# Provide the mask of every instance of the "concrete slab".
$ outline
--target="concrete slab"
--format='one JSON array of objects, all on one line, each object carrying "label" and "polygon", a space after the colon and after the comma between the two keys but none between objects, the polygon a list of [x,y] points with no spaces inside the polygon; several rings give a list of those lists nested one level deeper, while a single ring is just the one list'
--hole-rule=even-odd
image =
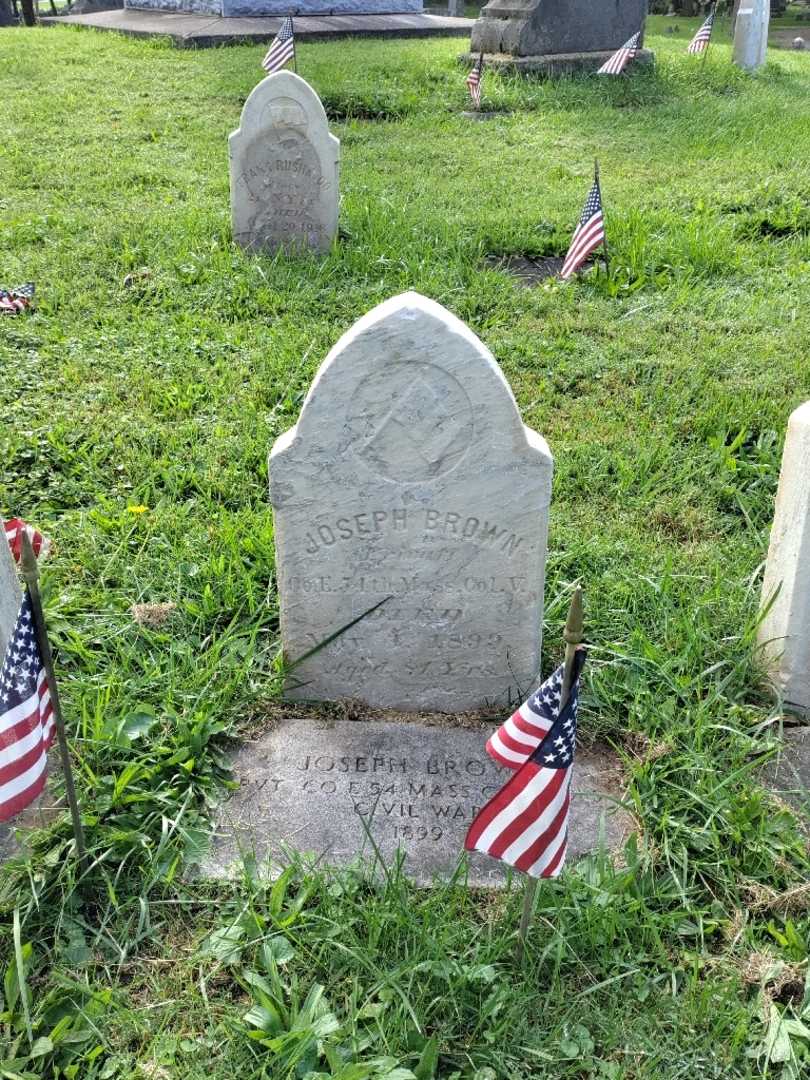
[{"label": "concrete slab", "polygon": [[765,785],[777,794],[801,814],[810,819],[810,727],[785,728],[783,736],[783,748],[778,758],[768,764],[764,772]]},{"label": "concrete slab", "polygon": [[[489,758],[484,743],[498,723],[468,728],[385,721],[318,721],[310,719],[282,719],[272,731],[238,750],[232,763],[239,787],[218,812],[212,849],[197,870],[205,878],[239,877],[244,857],[254,857],[268,878],[277,874],[292,850],[308,854],[322,866],[342,866],[358,862],[374,864],[376,850],[390,867],[398,850],[405,855],[404,872],[421,886],[453,875],[463,854],[464,837],[476,813],[512,775]],[[603,844],[609,851],[619,848],[633,823],[616,805],[621,797],[621,771],[617,757],[604,747],[577,751],[569,837],[569,864]],[[475,853],[470,858],[469,884],[500,887],[507,873],[502,862]]]},{"label": "concrete slab", "polygon": [[[43,24],[87,27],[91,29],[113,31],[136,37],[168,36],[177,47],[208,47],[232,43],[261,42],[271,41],[281,27],[282,17],[245,17],[227,18],[196,14],[124,9],[73,15],[41,18]],[[474,20],[426,14],[402,14],[398,15],[304,16],[295,18],[295,35],[298,42],[333,40],[343,37],[392,37],[396,38],[442,36],[469,37]]]}]

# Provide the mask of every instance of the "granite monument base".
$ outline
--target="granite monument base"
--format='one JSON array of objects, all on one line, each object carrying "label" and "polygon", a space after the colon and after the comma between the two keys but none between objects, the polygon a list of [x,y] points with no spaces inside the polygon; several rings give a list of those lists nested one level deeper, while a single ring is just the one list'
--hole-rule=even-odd
[{"label": "granite monument base", "polygon": [[[595,73],[613,55],[613,51],[599,51],[522,56],[516,56],[505,54],[484,54],[484,67],[506,72],[554,78],[571,75]],[[654,62],[654,55],[651,50],[641,49],[627,70],[630,74],[638,66],[651,66]],[[480,54],[468,53],[462,57],[463,63],[474,63]]]},{"label": "granite monument base", "polygon": [[376,14],[395,14],[423,12],[423,0],[300,0],[295,5],[286,0],[124,0],[123,6],[128,9],[217,15],[227,18],[253,16],[322,16]]},{"label": "granite monument base", "polygon": [[[309,856],[312,863],[326,867],[362,863],[381,873],[380,859],[389,868],[400,852],[404,857],[404,872],[420,886],[454,875],[463,856],[465,835],[475,815],[508,779],[509,771],[496,765],[485,752],[485,741],[498,722],[490,720],[486,727],[464,728],[413,723],[284,719],[269,733],[237,751],[232,764],[240,787],[219,809],[211,850],[196,870],[206,878],[239,877],[245,860],[255,858],[258,872],[275,877],[295,851]],[[622,790],[618,759],[609,751],[579,750],[576,760],[569,839],[568,863],[603,846],[610,851],[620,847],[632,822],[617,806]],[[478,886],[502,886],[509,870],[496,860],[474,853],[469,859],[468,883]]]},{"label": "granite monument base", "polygon": [[593,52],[606,50],[612,53],[643,28],[647,10],[647,0],[570,0],[491,0],[483,8],[473,27],[471,39],[471,52],[477,54],[481,52],[525,57],[570,54],[576,51]]},{"label": "granite monument base", "polygon": [[[69,25],[145,38],[166,38],[177,48],[203,48],[234,44],[270,42],[278,32],[283,21],[280,16],[222,17],[203,13],[163,10],[139,10],[129,8],[122,10],[103,11],[77,15],[41,16],[42,25]],[[409,14],[377,15],[307,16],[295,18],[295,35],[297,43],[364,37],[404,39],[440,36],[469,37],[472,20],[417,12]]]}]

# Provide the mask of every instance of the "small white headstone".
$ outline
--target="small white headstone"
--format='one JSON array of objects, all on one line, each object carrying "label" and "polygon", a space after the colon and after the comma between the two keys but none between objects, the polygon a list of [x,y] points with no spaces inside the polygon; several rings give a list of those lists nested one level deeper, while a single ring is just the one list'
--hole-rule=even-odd
[{"label": "small white headstone", "polygon": [[803,711],[810,710],[810,401],[795,410],[789,419],[763,588],[763,605],[773,602],[759,629],[759,640],[763,646],[774,680],[786,703]]},{"label": "small white headstone", "polygon": [[229,136],[232,229],[234,240],[243,247],[256,250],[328,250],[336,233],[338,220],[339,140],[329,133],[326,114],[317,93],[302,78],[287,70],[267,76],[253,89],[243,108],[239,129]]},{"label": "small white headstone", "polygon": [[14,626],[21,602],[21,593],[16,570],[16,566],[6,539],[2,519],[0,518],[0,573],[0,663],[3,656]]},{"label": "small white headstone", "polygon": [[438,304],[413,292],[385,302],[362,318],[339,341],[319,369],[296,426],[276,441],[270,457],[270,486],[275,522],[283,646],[288,661],[296,660],[382,600],[384,604],[294,670],[287,696],[302,699],[359,699],[376,706],[411,710],[462,711],[523,698],[537,677],[540,655],[547,526],[553,464],[545,440],[523,425],[512,392],[491,353],[461,321]]}]

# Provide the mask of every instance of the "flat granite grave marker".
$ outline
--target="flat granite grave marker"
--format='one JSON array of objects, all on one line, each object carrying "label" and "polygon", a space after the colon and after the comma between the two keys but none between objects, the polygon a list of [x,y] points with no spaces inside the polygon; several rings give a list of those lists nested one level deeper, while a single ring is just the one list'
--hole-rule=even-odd
[{"label": "flat granite grave marker", "polygon": [[758,635],[772,677],[787,706],[801,713],[810,713],[810,401],[794,411],[789,420],[776,499],[775,511],[762,592],[763,607],[771,604],[759,626]]},{"label": "flat granite grave marker", "polygon": [[[448,877],[455,871],[462,855],[465,835],[478,809],[508,780],[509,771],[496,765],[485,752],[485,740],[497,726],[497,721],[479,729],[344,720],[328,724],[302,719],[287,719],[254,743],[244,745],[232,763],[241,786],[219,810],[212,849],[198,867],[204,877],[238,877],[244,857],[255,857],[262,872],[272,877],[287,862],[291,850],[312,854],[323,866],[343,866],[357,862],[374,863],[376,847],[388,867],[399,849],[405,856],[404,872],[419,884],[428,884],[436,877]],[[627,815],[615,809],[620,794],[620,771],[615,757],[579,749],[575,762],[569,838],[569,863],[604,844],[609,851],[619,847],[630,825]],[[494,859],[474,853],[470,857],[470,884],[500,886],[506,877],[506,867]]]},{"label": "flat granite grave marker", "polygon": [[288,698],[316,700],[358,699],[371,705],[408,711],[466,711],[489,705],[503,707],[526,696],[539,670],[548,512],[553,460],[544,439],[522,423],[513,394],[491,353],[460,320],[432,300],[410,293],[388,300],[359,320],[339,341],[318,370],[296,426],[275,441],[269,463],[271,500],[274,512],[283,645],[286,659],[294,662],[359,617],[359,622],[293,669],[287,685]]},{"label": "flat granite grave marker", "polygon": [[328,251],[337,230],[338,216],[340,142],[329,131],[325,111],[318,95],[303,79],[288,70],[268,75],[254,88],[244,104],[239,127],[229,138],[231,205],[233,238],[240,246],[252,250],[303,250]]}]

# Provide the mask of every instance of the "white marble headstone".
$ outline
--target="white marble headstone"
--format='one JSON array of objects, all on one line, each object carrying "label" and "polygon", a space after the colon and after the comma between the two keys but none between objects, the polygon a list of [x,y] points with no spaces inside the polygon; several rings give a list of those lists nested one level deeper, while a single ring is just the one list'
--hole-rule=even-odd
[{"label": "white marble headstone", "polygon": [[21,602],[21,592],[18,580],[15,563],[5,536],[2,517],[0,519],[0,663],[3,656],[14,626]]},{"label": "white marble headstone", "polygon": [[378,603],[385,603],[293,670],[287,689],[290,698],[327,700],[353,698],[380,707],[451,712],[513,702],[530,690],[539,669],[548,514],[553,464],[546,441],[522,423],[513,394],[490,351],[458,318],[436,303],[412,292],[386,301],[358,321],[337,343],[317,372],[297,424],[276,441],[270,457],[270,494],[274,512],[283,644],[287,661],[294,661]]},{"label": "white marble headstone", "polygon": [[763,587],[763,603],[766,613],[759,627],[759,639],[775,682],[786,703],[804,712],[810,712],[810,401],[794,411],[789,420]]},{"label": "white marble headstone", "polygon": [[335,236],[338,221],[340,141],[329,133],[326,114],[318,96],[309,84],[293,72],[283,71],[267,76],[252,90],[243,107],[239,129],[229,136],[231,203],[233,238],[240,246],[254,250],[328,250]]}]

